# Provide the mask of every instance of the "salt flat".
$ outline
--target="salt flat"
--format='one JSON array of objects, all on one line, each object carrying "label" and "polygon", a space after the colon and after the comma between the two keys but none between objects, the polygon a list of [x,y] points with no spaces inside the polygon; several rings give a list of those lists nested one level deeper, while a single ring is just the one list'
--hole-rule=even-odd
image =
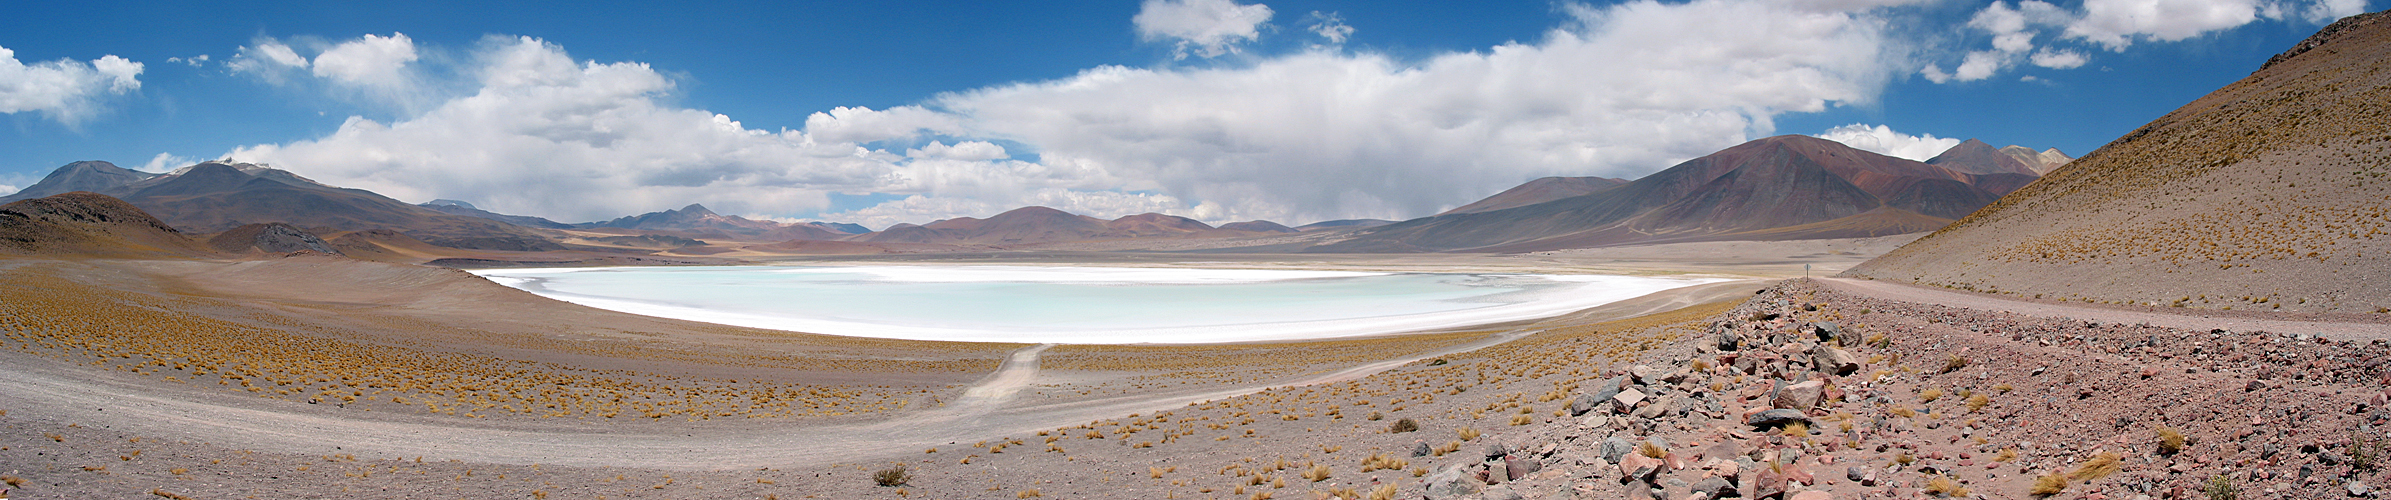
[{"label": "salt flat", "polygon": [[485,270],[476,274],[543,296],[592,307],[644,315],[730,325],[850,336],[924,340],[1098,344],[1242,342],[1330,338],[1393,333],[1543,318],[1669,289],[1721,281],[1715,278],[1489,273],[1435,273],[1296,270],[1050,266],[866,266],[798,266],[646,267]]}]

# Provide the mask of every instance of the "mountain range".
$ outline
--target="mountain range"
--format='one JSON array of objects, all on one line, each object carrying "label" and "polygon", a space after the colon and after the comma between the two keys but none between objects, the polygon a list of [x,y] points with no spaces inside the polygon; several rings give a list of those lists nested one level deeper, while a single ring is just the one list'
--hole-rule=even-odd
[{"label": "mountain range", "polygon": [[[1705,240],[1767,240],[1860,237],[1932,231],[2035,179],[2031,169],[1977,141],[1968,141],[1928,163],[1875,154],[1816,137],[1788,135],[1759,139],[1686,162],[1636,180],[1552,200],[1501,209],[1503,202],[1485,203],[1483,211],[1455,211],[1364,231],[1351,239],[1313,247],[1309,252],[1516,252]],[[1553,190],[1523,186],[1505,194]],[[1530,183],[1558,184],[1548,179]]]},{"label": "mountain range", "polygon": [[1082,248],[1275,252],[1512,252],[1700,240],[1830,238],[1930,231],[2036,179],[2036,173],[2066,163],[2064,154],[2016,147],[1998,149],[1971,139],[1924,163],[1888,157],[1801,135],[1758,139],[1633,181],[1600,177],[1543,177],[1430,217],[1400,222],[1369,219],[1325,221],[1292,228],[1269,220],[1212,225],[1184,217],[1151,213],[1106,220],[1033,205],[982,218],[963,217],[872,231],[855,224],[758,220],[716,213],[700,204],[595,222],[571,223],[485,211],[466,201],[442,199],[412,206],[365,190],[334,187],[263,165],[210,161],[158,175],[95,161],[69,163],[6,201],[84,190],[120,199],[187,234],[222,234],[206,244],[226,253],[312,251],[383,260],[504,259],[507,251],[539,259],[563,259],[555,252],[678,255],[928,252]]}]

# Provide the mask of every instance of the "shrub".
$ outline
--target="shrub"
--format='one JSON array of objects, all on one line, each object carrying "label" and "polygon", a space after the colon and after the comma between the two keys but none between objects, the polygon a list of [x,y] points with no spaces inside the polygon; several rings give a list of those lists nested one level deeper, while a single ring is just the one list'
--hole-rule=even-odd
[{"label": "shrub", "polygon": [[1404,433],[1417,431],[1419,427],[1417,422],[1410,418],[1401,418],[1389,426],[1389,433]]},{"label": "shrub", "polygon": [[1951,355],[1946,361],[1942,369],[1942,373],[1949,373],[1957,371],[1966,367],[1969,363],[1968,359],[1955,355]]},{"label": "shrub", "polygon": [[1936,476],[1928,481],[1924,491],[1938,496],[1958,498],[1970,496],[1970,492],[1955,481],[1945,476]]},{"label": "shrub", "polygon": [[2210,478],[2203,487],[2203,491],[2210,500],[2238,500],[2239,490],[2229,477],[2222,475],[2217,475]]},{"label": "shrub", "polygon": [[2117,472],[2120,467],[2121,456],[2113,452],[2103,452],[2083,464],[2070,475],[2069,479],[2078,482],[2087,482],[2111,475]]},{"label": "shrub", "polygon": [[2068,485],[2068,480],[2063,474],[2053,473],[2037,477],[2029,491],[2030,495],[2045,497],[2055,495],[2065,490]]},{"label": "shrub", "polygon": [[1481,432],[1471,427],[1465,427],[1458,430],[1458,434],[1462,441],[1470,441],[1475,439],[1481,435]]},{"label": "shrub", "polygon": [[2176,430],[2169,427],[2162,426],[2155,430],[2158,439],[2159,451],[2163,454],[2172,455],[2181,452],[2187,441],[2186,437]]},{"label": "shrub", "polygon": [[1938,399],[1944,395],[1944,390],[1937,388],[1931,388],[1921,392],[1919,398],[1926,403],[1930,403]]},{"label": "shrub", "polygon": [[904,485],[910,480],[910,473],[904,466],[896,466],[878,471],[873,475],[876,484],[885,487]]},{"label": "shrub", "polygon": [[1637,451],[1640,455],[1651,458],[1663,458],[1667,456],[1668,451],[1652,441],[1648,440],[1640,443],[1637,448]]}]

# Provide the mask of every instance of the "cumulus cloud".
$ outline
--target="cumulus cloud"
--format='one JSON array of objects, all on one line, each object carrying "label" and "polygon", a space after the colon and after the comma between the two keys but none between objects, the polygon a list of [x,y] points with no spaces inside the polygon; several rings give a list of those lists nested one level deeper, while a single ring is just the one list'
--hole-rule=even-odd
[{"label": "cumulus cloud", "polygon": [[175,155],[165,152],[161,152],[154,156],[143,165],[134,170],[156,173],[162,173],[198,163],[200,159]]},{"label": "cumulus cloud", "polygon": [[[423,72],[471,80],[449,84],[473,90],[395,120],[352,117],[332,134],[311,140],[238,148],[232,157],[275,164],[332,184],[368,188],[406,200],[464,199],[497,211],[571,220],[598,220],[699,202],[727,213],[792,216],[875,225],[990,214],[1030,204],[1104,217],[1159,211],[1213,222],[1264,219],[1293,223],[1354,217],[1407,218],[1447,209],[1534,178],[1552,175],[1635,177],[1775,131],[1774,116],[1872,101],[1909,53],[1885,36],[1885,22],[1873,14],[1770,1],[1704,0],[1665,3],[1647,0],[1607,6],[1568,5],[1565,22],[1538,40],[1406,61],[1380,54],[1318,49],[1200,68],[1096,67],[1067,78],[1002,85],[939,95],[917,106],[837,108],[810,115],[801,130],[753,130],[726,116],[669,105],[675,80],[638,62],[577,62],[556,45],[530,38],[494,38],[464,55],[408,64],[455,64]],[[825,213],[832,194],[903,196],[875,206]],[[273,62],[266,49],[243,49],[248,61]],[[1165,6],[1254,5],[1149,2]]]},{"label": "cumulus cloud", "polygon": [[1334,12],[1324,13],[1317,11],[1312,11],[1306,18],[1310,23],[1306,29],[1326,40],[1328,44],[1343,44],[1356,30],[1346,23],[1339,14]]},{"label": "cumulus cloud", "polygon": [[309,64],[308,58],[300,55],[289,46],[278,41],[265,39],[248,46],[239,47],[235,53],[226,63],[227,68],[237,73],[246,73],[253,74],[272,83],[282,83],[294,69],[305,69]]},{"label": "cumulus cloud", "polygon": [[1955,71],[1945,72],[1939,64],[1929,63],[1918,73],[1934,83],[1981,80],[2023,62],[2050,69],[2070,69],[2086,65],[2091,57],[2079,49],[2054,47],[2063,43],[2120,53],[2143,41],[2170,42],[2188,39],[2261,21],[2297,18],[2319,24],[2365,11],[2366,0],[2084,0],[2079,11],[2036,0],[2022,0],[2015,2],[1996,1],[1976,13],[1966,25],[1990,37],[1990,50],[1967,51]]},{"label": "cumulus cloud", "polygon": [[1237,68],[1177,69],[1095,68],[1068,79],[994,87],[942,96],[935,104],[965,117],[976,132],[1037,146],[1044,161],[1079,161],[1133,182],[1123,186],[1236,207],[1224,216],[1298,221],[1353,217],[1405,218],[1432,213],[1544,175],[1601,175],[1633,177],[1773,131],[1774,115],[1871,100],[1890,73],[1884,62],[1903,56],[1885,42],[1879,21],[1854,13],[1806,11],[1770,2],[1703,0],[1685,3],[1633,2],[1605,7],[1571,6],[1571,23],[1533,44],[1507,44],[1486,52],[1446,54],[1415,64],[1378,55],[1309,51]]},{"label": "cumulus cloud", "polygon": [[1273,11],[1263,4],[1241,5],[1231,0],[1145,0],[1133,22],[1140,37],[1150,41],[1170,41],[1176,43],[1175,56],[1183,59],[1191,53],[1207,58],[1240,51],[1237,44],[1259,39],[1259,28],[1274,15]]},{"label": "cumulus cloud", "polygon": [[359,39],[341,43],[322,52],[313,59],[313,74],[343,84],[372,87],[399,87],[409,85],[404,70],[407,64],[417,60],[418,56],[412,40],[402,33],[395,33],[388,38],[370,34],[364,35]]},{"label": "cumulus cloud", "polygon": [[0,113],[36,112],[66,125],[75,125],[99,110],[99,100],[107,95],[127,93],[142,87],[138,77],[145,65],[110,54],[87,62],[64,59],[27,65],[16,58],[13,50],[0,46]]},{"label": "cumulus cloud", "polygon": [[1829,129],[1813,136],[1838,142],[1854,148],[1895,157],[1919,161],[1925,161],[1963,142],[1959,139],[1936,137],[1930,134],[1911,135],[1899,133],[1884,125],[1872,126],[1854,123]]}]

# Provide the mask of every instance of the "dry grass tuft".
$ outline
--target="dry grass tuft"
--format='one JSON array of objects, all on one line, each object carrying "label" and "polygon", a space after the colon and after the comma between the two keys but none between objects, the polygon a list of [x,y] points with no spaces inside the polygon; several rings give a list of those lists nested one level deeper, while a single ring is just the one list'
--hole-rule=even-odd
[{"label": "dry grass tuft", "polygon": [[2122,457],[2115,452],[2102,452],[2084,463],[2069,476],[2070,480],[2080,483],[2087,482],[2109,476],[2119,471]]},{"label": "dry grass tuft", "polygon": [[910,480],[910,472],[902,465],[876,471],[873,476],[876,484],[885,487],[897,486],[905,484]]},{"label": "dry grass tuft", "polygon": [[2169,427],[2162,426],[2155,429],[2155,433],[2158,439],[2159,450],[2162,454],[2171,455],[2181,452],[2187,443],[2187,439],[2181,432]]},{"label": "dry grass tuft", "polygon": [[1925,492],[1941,497],[1961,498],[1970,496],[1969,490],[1955,481],[1945,476],[1936,476],[1928,481],[1925,487]]}]

